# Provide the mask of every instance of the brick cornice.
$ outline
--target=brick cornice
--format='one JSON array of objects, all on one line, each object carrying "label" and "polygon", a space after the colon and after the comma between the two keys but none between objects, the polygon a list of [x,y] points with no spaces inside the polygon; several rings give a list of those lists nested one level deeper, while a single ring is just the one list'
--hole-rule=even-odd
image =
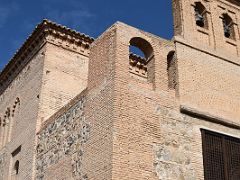
[{"label": "brick cornice", "polygon": [[12,81],[19,73],[31,59],[36,52],[47,42],[48,42],[76,51],[85,55],[84,49],[88,49],[90,44],[94,41],[94,39],[86,35],[56,23],[52,22],[48,20],[44,19],[40,24],[38,24],[33,32],[27,39],[20,48],[14,55],[13,57],[5,67],[0,74],[0,96]]},{"label": "brick cornice", "polygon": [[239,130],[240,128],[240,124],[239,124],[237,119],[228,119],[218,116],[214,114],[211,114],[211,112],[207,112],[197,108],[193,107],[190,105],[181,104],[180,107],[180,111],[181,113],[189,115],[195,117],[200,118],[204,120],[219,124],[232,128],[237,129]]}]

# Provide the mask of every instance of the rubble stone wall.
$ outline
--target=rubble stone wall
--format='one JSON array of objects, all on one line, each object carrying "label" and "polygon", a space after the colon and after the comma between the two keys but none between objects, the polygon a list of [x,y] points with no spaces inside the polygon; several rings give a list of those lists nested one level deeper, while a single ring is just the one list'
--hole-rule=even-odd
[{"label": "rubble stone wall", "polygon": [[0,173],[1,171],[0,175],[0,179],[2,180],[4,177],[4,171],[6,171],[5,166],[5,153],[2,152],[0,155]]},{"label": "rubble stone wall", "polygon": [[[38,136],[37,155],[36,167],[38,180],[43,179],[51,179],[52,175],[62,171],[66,172],[61,174],[60,179],[69,178],[73,178],[73,179],[86,177],[85,176],[82,171],[82,166],[81,159],[84,152],[83,148],[89,137],[90,126],[87,122],[84,115],[84,102],[85,100],[83,96],[78,102],[65,112],[59,117],[55,119],[50,123],[40,132]],[[65,171],[64,171],[64,167],[69,165]]]}]

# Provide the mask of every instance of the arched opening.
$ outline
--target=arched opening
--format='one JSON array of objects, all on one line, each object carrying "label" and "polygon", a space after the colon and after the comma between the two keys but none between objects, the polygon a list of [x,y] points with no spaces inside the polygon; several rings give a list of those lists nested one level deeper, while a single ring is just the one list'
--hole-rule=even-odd
[{"label": "arched opening", "polygon": [[224,35],[226,38],[235,39],[234,24],[234,23],[231,17],[227,14],[223,14],[222,19],[224,34]]},{"label": "arched opening", "polygon": [[[135,55],[139,55],[141,57],[146,59],[146,61],[149,61],[151,57],[152,59],[153,53],[153,49],[150,43],[143,39],[144,38],[139,37],[135,37],[130,40],[130,50],[135,50],[135,52],[139,53]],[[144,54],[144,58],[143,56]]]},{"label": "arched opening", "polygon": [[11,109],[9,108],[7,108],[6,113],[6,122],[5,131],[4,138],[5,136],[4,141],[4,145],[6,145],[9,141],[9,135],[10,125],[12,120],[11,113]]},{"label": "arched opening", "polygon": [[177,81],[177,76],[176,72],[177,72],[176,64],[175,51],[172,51],[168,53],[167,58],[167,66],[168,82],[168,88],[171,89],[176,89]]},{"label": "arched opening", "polygon": [[130,46],[129,49],[130,47],[129,51],[133,54],[138,56],[144,59],[145,59],[145,55],[144,54],[139,48],[134,46]]},{"label": "arched opening", "polygon": [[207,29],[208,27],[207,13],[206,9],[203,5],[202,3],[198,2],[196,2],[194,7],[195,15],[195,19],[196,25],[200,27],[205,28]]},{"label": "arched opening", "polygon": [[14,165],[14,174],[17,175],[19,174],[19,169],[20,163],[19,165],[19,160],[17,160]]},{"label": "arched opening", "polygon": [[135,37],[130,40],[129,53],[130,72],[140,77],[142,77],[151,81],[150,79],[151,79],[153,75],[150,73],[149,69],[152,69],[153,65],[152,67],[151,61],[153,57],[153,49],[150,43],[148,42],[144,39],[140,37]]}]

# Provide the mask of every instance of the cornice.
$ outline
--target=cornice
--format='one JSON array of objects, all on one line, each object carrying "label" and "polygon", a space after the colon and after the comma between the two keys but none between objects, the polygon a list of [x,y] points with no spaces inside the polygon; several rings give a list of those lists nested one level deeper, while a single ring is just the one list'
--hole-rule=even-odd
[{"label": "cornice", "polygon": [[204,111],[198,108],[194,107],[190,106],[192,105],[181,104],[180,107],[180,112],[184,114],[190,115],[191,116],[200,118],[204,120],[219,124],[232,128],[240,130],[240,124],[236,122],[239,122],[238,119],[233,119],[223,118],[217,115],[213,114],[210,112]]},{"label": "cornice", "polygon": [[95,40],[91,37],[61,25],[45,19],[39,24],[38,24],[30,36],[26,40],[20,48],[14,55],[13,57],[5,67],[0,74],[0,96],[12,81],[19,73],[31,59],[36,52],[41,49],[46,42],[52,43],[59,46],[81,53],[84,55],[88,55],[83,51],[89,48],[90,44]]}]

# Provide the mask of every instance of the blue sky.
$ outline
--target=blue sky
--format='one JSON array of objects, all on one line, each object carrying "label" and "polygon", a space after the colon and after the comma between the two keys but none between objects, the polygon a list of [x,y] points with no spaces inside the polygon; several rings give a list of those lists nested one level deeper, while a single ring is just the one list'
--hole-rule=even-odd
[{"label": "blue sky", "polygon": [[107,28],[117,21],[121,21],[128,24],[170,40],[173,35],[173,26],[171,0],[148,0],[150,1],[142,0],[13,0],[0,0],[0,70],[1,70],[32,31],[35,27],[43,18],[47,18],[51,20],[74,29],[81,32],[89,35],[93,37],[97,37]]}]

